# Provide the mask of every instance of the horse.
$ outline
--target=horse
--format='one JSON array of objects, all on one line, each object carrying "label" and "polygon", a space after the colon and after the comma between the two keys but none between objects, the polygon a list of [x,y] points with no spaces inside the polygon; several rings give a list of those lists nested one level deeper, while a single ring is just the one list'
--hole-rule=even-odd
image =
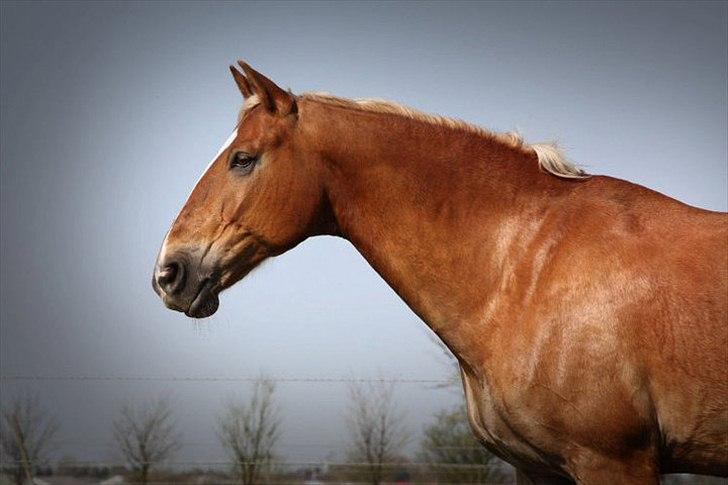
[{"label": "horse", "polygon": [[550,144],[526,144],[519,135],[495,133],[462,121],[428,114],[386,100],[342,98],[319,92],[294,95],[241,61],[229,68],[244,99],[235,128],[192,191],[166,235],[154,267],[153,288],[168,307],[199,319],[213,314],[219,306],[218,295],[266,259],[286,252],[310,236],[325,235],[344,237],[456,356],[460,368],[470,424],[478,440],[490,451],[514,465],[521,483],[657,484],[661,473],[728,474],[727,372],[728,368],[728,214],[692,207],[647,188],[611,177],[585,174]]}]

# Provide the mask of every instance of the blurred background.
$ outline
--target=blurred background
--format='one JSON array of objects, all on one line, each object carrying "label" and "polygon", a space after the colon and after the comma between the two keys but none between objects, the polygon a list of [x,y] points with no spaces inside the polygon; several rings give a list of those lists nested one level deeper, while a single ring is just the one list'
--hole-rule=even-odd
[{"label": "blurred background", "polygon": [[[266,264],[222,296],[220,311],[200,323],[165,308],[150,287],[152,267],[164,234],[205,166],[234,126],[241,98],[226,66],[241,58],[294,93],[321,89],[341,96],[389,98],[428,112],[457,117],[498,131],[518,129],[528,141],[557,140],[568,156],[591,172],[629,179],[699,207],[725,211],[728,207],[728,3],[711,3],[258,3],[18,2],[1,3],[0,132],[0,387],[4,416],[33,424],[33,449],[3,448],[4,481],[18,480],[25,454],[46,482],[95,481],[281,481],[363,480],[512,483],[511,470],[473,446],[462,413],[462,396],[453,361],[424,326],[345,240],[317,237]],[[380,461],[369,460],[361,437],[376,428],[373,417],[386,417],[388,441]],[[123,446],[142,440],[146,428],[160,454],[139,459]],[[5,420],[3,441],[13,442],[11,421]],[[259,430],[271,439],[254,441],[246,430]],[[257,464],[244,470],[230,468],[234,461]],[[153,465],[146,476],[140,462]]]}]

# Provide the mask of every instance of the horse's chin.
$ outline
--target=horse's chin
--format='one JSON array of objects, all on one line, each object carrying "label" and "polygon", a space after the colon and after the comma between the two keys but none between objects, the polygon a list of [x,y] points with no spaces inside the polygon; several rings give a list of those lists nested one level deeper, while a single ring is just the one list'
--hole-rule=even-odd
[{"label": "horse's chin", "polygon": [[209,279],[204,282],[195,298],[185,313],[188,317],[195,318],[206,318],[214,314],[217,310],[219,306],[219,298],[217,292],[214,291],[214,283]]}]

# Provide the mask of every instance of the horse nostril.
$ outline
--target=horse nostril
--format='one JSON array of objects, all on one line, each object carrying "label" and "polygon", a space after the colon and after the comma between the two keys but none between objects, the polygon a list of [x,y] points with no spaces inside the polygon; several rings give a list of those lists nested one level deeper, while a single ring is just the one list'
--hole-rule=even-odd
[{"label": "horse nostril", "polygon": [[166,286],[171,283],[175,281],[178,271],[178,265],[175,263],[173,263],[168,265],[164,268],[158,273],[158,283],[162,286]]},{"label": "horse nostril", "polygon": [[162,290],[167,294],[173,294],[181,290],[184,282],[184,271],[182,265],[176,262],[171,262],[164,266],[157,274],[157,283]]}]

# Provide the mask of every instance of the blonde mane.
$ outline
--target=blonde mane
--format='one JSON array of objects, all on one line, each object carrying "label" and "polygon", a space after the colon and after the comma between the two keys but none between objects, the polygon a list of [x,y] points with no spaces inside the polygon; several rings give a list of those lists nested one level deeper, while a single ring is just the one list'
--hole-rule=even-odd
[{"label": "blonde mane", "polygon": [[[323,92],[307,92],[296,97],[302,100],[308,100],[335,106],[372,112],[398,115],[436,125],[469,132],[496,140],[511,147],[521,149],[535,153],[540,169],[557,177],[577,179],[590,177],[582,169],[567,159],[554,143],[546,143],[526,144],[519,133],[515,132],[496,133],[482,127],[457,119],[426,113],[388,100],[373,98],[366,98],[354,99],[339,97]],[[241,109],[239,118],[242,119],[243,114],[258,103],[257,97],[253,96],[247,100]]]}]

